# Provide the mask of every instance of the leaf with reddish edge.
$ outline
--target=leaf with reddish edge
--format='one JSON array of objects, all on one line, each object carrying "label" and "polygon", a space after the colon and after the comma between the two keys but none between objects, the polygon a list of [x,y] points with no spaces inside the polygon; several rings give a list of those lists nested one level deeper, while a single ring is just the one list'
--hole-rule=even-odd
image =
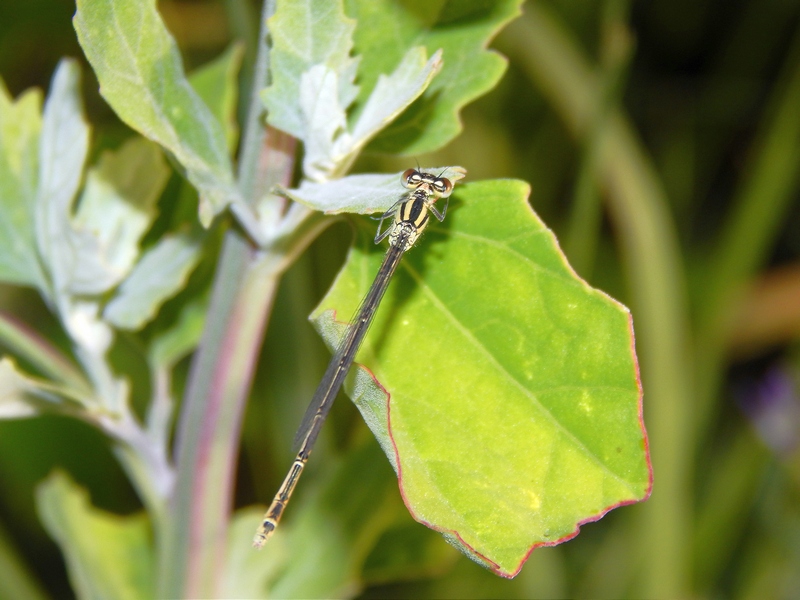
[{"label": "leaf with reddish edge", "polygon": [[[598,519],[613,508],[647,499],[653,482],[642,412],[642,399],[631,317],[628,309],[579,278],[569,266],[554,236],[527,205],[529,187],[521,181],[497,180],[464,185],[454,193],[445,222],[432,222],[421,242],[404,257],[357,359],[364,367],[351,372],[347,388],[398,473],[402,497],[415,519],[438,531],[471,558],[504,577],[514,577],[534,547],[561,543],[575,536],[581,524]],[[384,250],[372,244],[373,227],[359,220],[357,241],[334,285],[313,315],[316,326],[330,346],[335,346],[346,327],[334,317],[353,314],[377,270]]]}]

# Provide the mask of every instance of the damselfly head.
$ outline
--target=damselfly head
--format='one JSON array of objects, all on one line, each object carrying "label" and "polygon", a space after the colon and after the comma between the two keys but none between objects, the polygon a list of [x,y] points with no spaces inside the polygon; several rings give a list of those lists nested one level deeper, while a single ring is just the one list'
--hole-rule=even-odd
[{"label": "damselfly head", "polygon": [[403,173],[402,178],[403,184],[406,188],[415,189],[425,186],[431,194],[435,194],[438,197],[445,197],[449,196],[453,188],[453,184],[449,179],[442,177],[438,177],[432,174],[413,169],[408,169]]}]

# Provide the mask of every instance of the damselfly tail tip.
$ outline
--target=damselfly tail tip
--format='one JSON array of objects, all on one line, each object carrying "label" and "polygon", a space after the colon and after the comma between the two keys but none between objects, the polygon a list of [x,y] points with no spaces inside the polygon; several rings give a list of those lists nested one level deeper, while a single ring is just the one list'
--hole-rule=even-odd
[{"label": "damselfly tail tip", "polygon": [[273,533],[275,529],[275,524],[270,521],[264,521],[259,528],[253,539],[253,547],[258,550],[261,550]]}]

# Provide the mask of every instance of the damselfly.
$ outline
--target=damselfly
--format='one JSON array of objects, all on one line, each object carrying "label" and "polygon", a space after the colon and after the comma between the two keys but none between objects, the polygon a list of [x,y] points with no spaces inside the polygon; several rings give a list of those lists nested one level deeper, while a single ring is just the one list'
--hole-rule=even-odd
[{"label": "damselfly", "polygon": [[[323,423],[342,385],[392,276],[405,252],[413,246],[427,225],[430,211],[440,222],[444,220],[453,186],[449,179],[418,170],[410,169],[402,174],[402,184],[410,190],[381,216],[375,239],[376,244],[388,237],[389,247],[372,285],[364,299],[353,322],[332,359],[314,395],[295,438],[295,443],[300,447],[297,455],[272,503],[266,512],[252,544],[257,548],[261,548],[276,528],[310,455]],[[439,198],[448,198],[441,212],[434,205]],[[381,231],[384,220],[394,216],[394,220],[387,230]]]}]

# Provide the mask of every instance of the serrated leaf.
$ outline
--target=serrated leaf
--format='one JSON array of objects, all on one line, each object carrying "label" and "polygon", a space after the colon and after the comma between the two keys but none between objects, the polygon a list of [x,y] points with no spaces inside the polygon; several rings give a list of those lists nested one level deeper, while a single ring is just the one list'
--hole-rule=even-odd
[{"label": "serrated leaf", "polygon": [[422,47],[412,47],[405,55],[396,69],[389,75],[380,75],[376,84],[357,120],[353,131],[350,152],[360,149],[375,135],[402,112],[427,89],[432,80],[442,67],[442,52],[438,49],[428,60],[426,50]]},{"label": "serrated leaf", "polygon": [[[71,60],[62,60],[57,69],[45,104],[39,151],[39,176],[36,206],[36,235],[39,252],[50,273],[53,289],[46,295],[58,302],[62,302],[78,270],[79,255],[93,252],[94,240],[73,230],[70,224],[73,202],[80,185],[89,144],[89,128],[83,116],[82,102],[79,91],[80,72],[77,63]],[[101,268],[94,276],[105,278],[105,270]]]},{"label": "serrated leaf", "polygon": [[80,247],[76,259],[76,268],[70,282],[70,291],[75,294],[100,294],[118,284],[130,271],[138,257],[140,240],[156,216],[156,203],[170,174],[159,149],[152,143],[137,137],[126,142],[118,150],[103,152],[97,165],[89,170],[86,182],[75,216],[71,220],[72,228],[89,243]]},{"label": "serrated leaf", "polygon": [[190,73],[189,80],[192,86],[224,127],[229,151],[233,152],[237,145],[239,130],[236,118],[236,110],[238,94],[238,76],[244,54],[244,48],[242,44],[236,43],[231,46],[217,58]]},{"label": "serrated leaf", "polygon": [[1,79],[0,80],[0,279],[9,283],[46,287],[46,280],[37,257],[34,220],[38,167],[38,148],[41,125],[41,93],[37,91],[26,92],[14,103]]},{"label": "serrated leaf", "polygon": [[309,132],[306,117],[300,104],[300,88],[302,75],[316,65],[323,65],[335,74],[335,85],[338,105],[344,108],[350,105],[359,90],[353,83],[358,65],[358,60],[350,56],[355,22],[344,15],[341,0],[309,0],[301,2],[281,1],[274,15],[268,22],[272,41],[271,62],[272,83],[262,94],[262,99],[268,111],[268,119],[271,125],[300,139],[306,139]]},{"label": "serrated leaf", "polygon": [[187,177],[201,195],[200,220],[206,225],[231,202],[241,199],[235,182],[223,126],[192,87],[185,75],[179,51],[155,8],[155,0],[132,2],[125,0],[78,0],[74,24],[81,45],[99,80],[101,94],[125,123],[170,151],[186,171]]},{"label": "serrated leaf", "polygon": [[[330,214],[349,212],[361,214],[369,214],[387,211],[405,192],[401,183],[402,173],[396,174],[371,174],[353,175],[323,183],[315,183],[304,180],[298,189],[281,190],[282,194],[311,208]],[[448,178],[453,184],[466,176],[466,170],[461,167],[433,167],[420,170]]]},{"label": "serrated leaf", "polygon": [[72,586],[79,598],[104,600],[109,598],[136,600],[155,597],[154,577],[155,565],[148,521],[145,516],[121,517],[92,507],[86,491],[62,473],[54,473],[37,489],[36,500],[40,518],[51,536],[58,544],[65,558]]},{"label": "serrated leaf", "polygon": [[501,0],[494,2],[479,0],[462,0],[458,2],[395,2],[391,0],[346,0],[346,13],[358,22],[354,37],[356,52],[363,56],[359,70],[359,103],[364,104],[381,74],[392,72],[399,63],[409,47],[423,45],[430,55],[442,48],[444,65],[440,73],[417,101],[373,141],[369,148],[377,151],[413,155],[438,149],[454,138],[461,130],[459,111],[465,105],[493,88],[505,71],[506,60],[497,53],[486,48],[489,42],[506,23],[519,14],[522,0]]},{"label": "serrated leaf", "polygon": [[137,330],[154,317],[161,304],[182,289],[191,271],[199,260],[203,241],[197,236],[186,234],[164,236],[156,245],[146,251],[129,276],[122,284],[116,295],[106,307],[103,314],[104,319],[120,328]]},{"label": "serrated leaf", "polygon": [[[649,494],[651,475],[641,411],[641,396],[630,315],[626,308],[578,278],[567,263],[554,237],[527,205],[528,186],[522,182],[507,180],[466,185],[455,192],[444,224],[432,223],[422,240],[403,259],[358,358],[369,369],[354,379],[363,384],[370,372],[376,379],[357,393],[359,407],[395,466],[404,499],[414,518],[442,532],[451,543],[500,575],[514,576],[535,546],[556,544],[573,536],[581,523],[594,520],[616,506],[641,500]],[[341,330],[332,320],[334,314],[351,316],[382,260],[382,250],[373,246],[371,229],[364,230],[331,291],[315,312],[316,326],[327,335],[329,345]]]}]

